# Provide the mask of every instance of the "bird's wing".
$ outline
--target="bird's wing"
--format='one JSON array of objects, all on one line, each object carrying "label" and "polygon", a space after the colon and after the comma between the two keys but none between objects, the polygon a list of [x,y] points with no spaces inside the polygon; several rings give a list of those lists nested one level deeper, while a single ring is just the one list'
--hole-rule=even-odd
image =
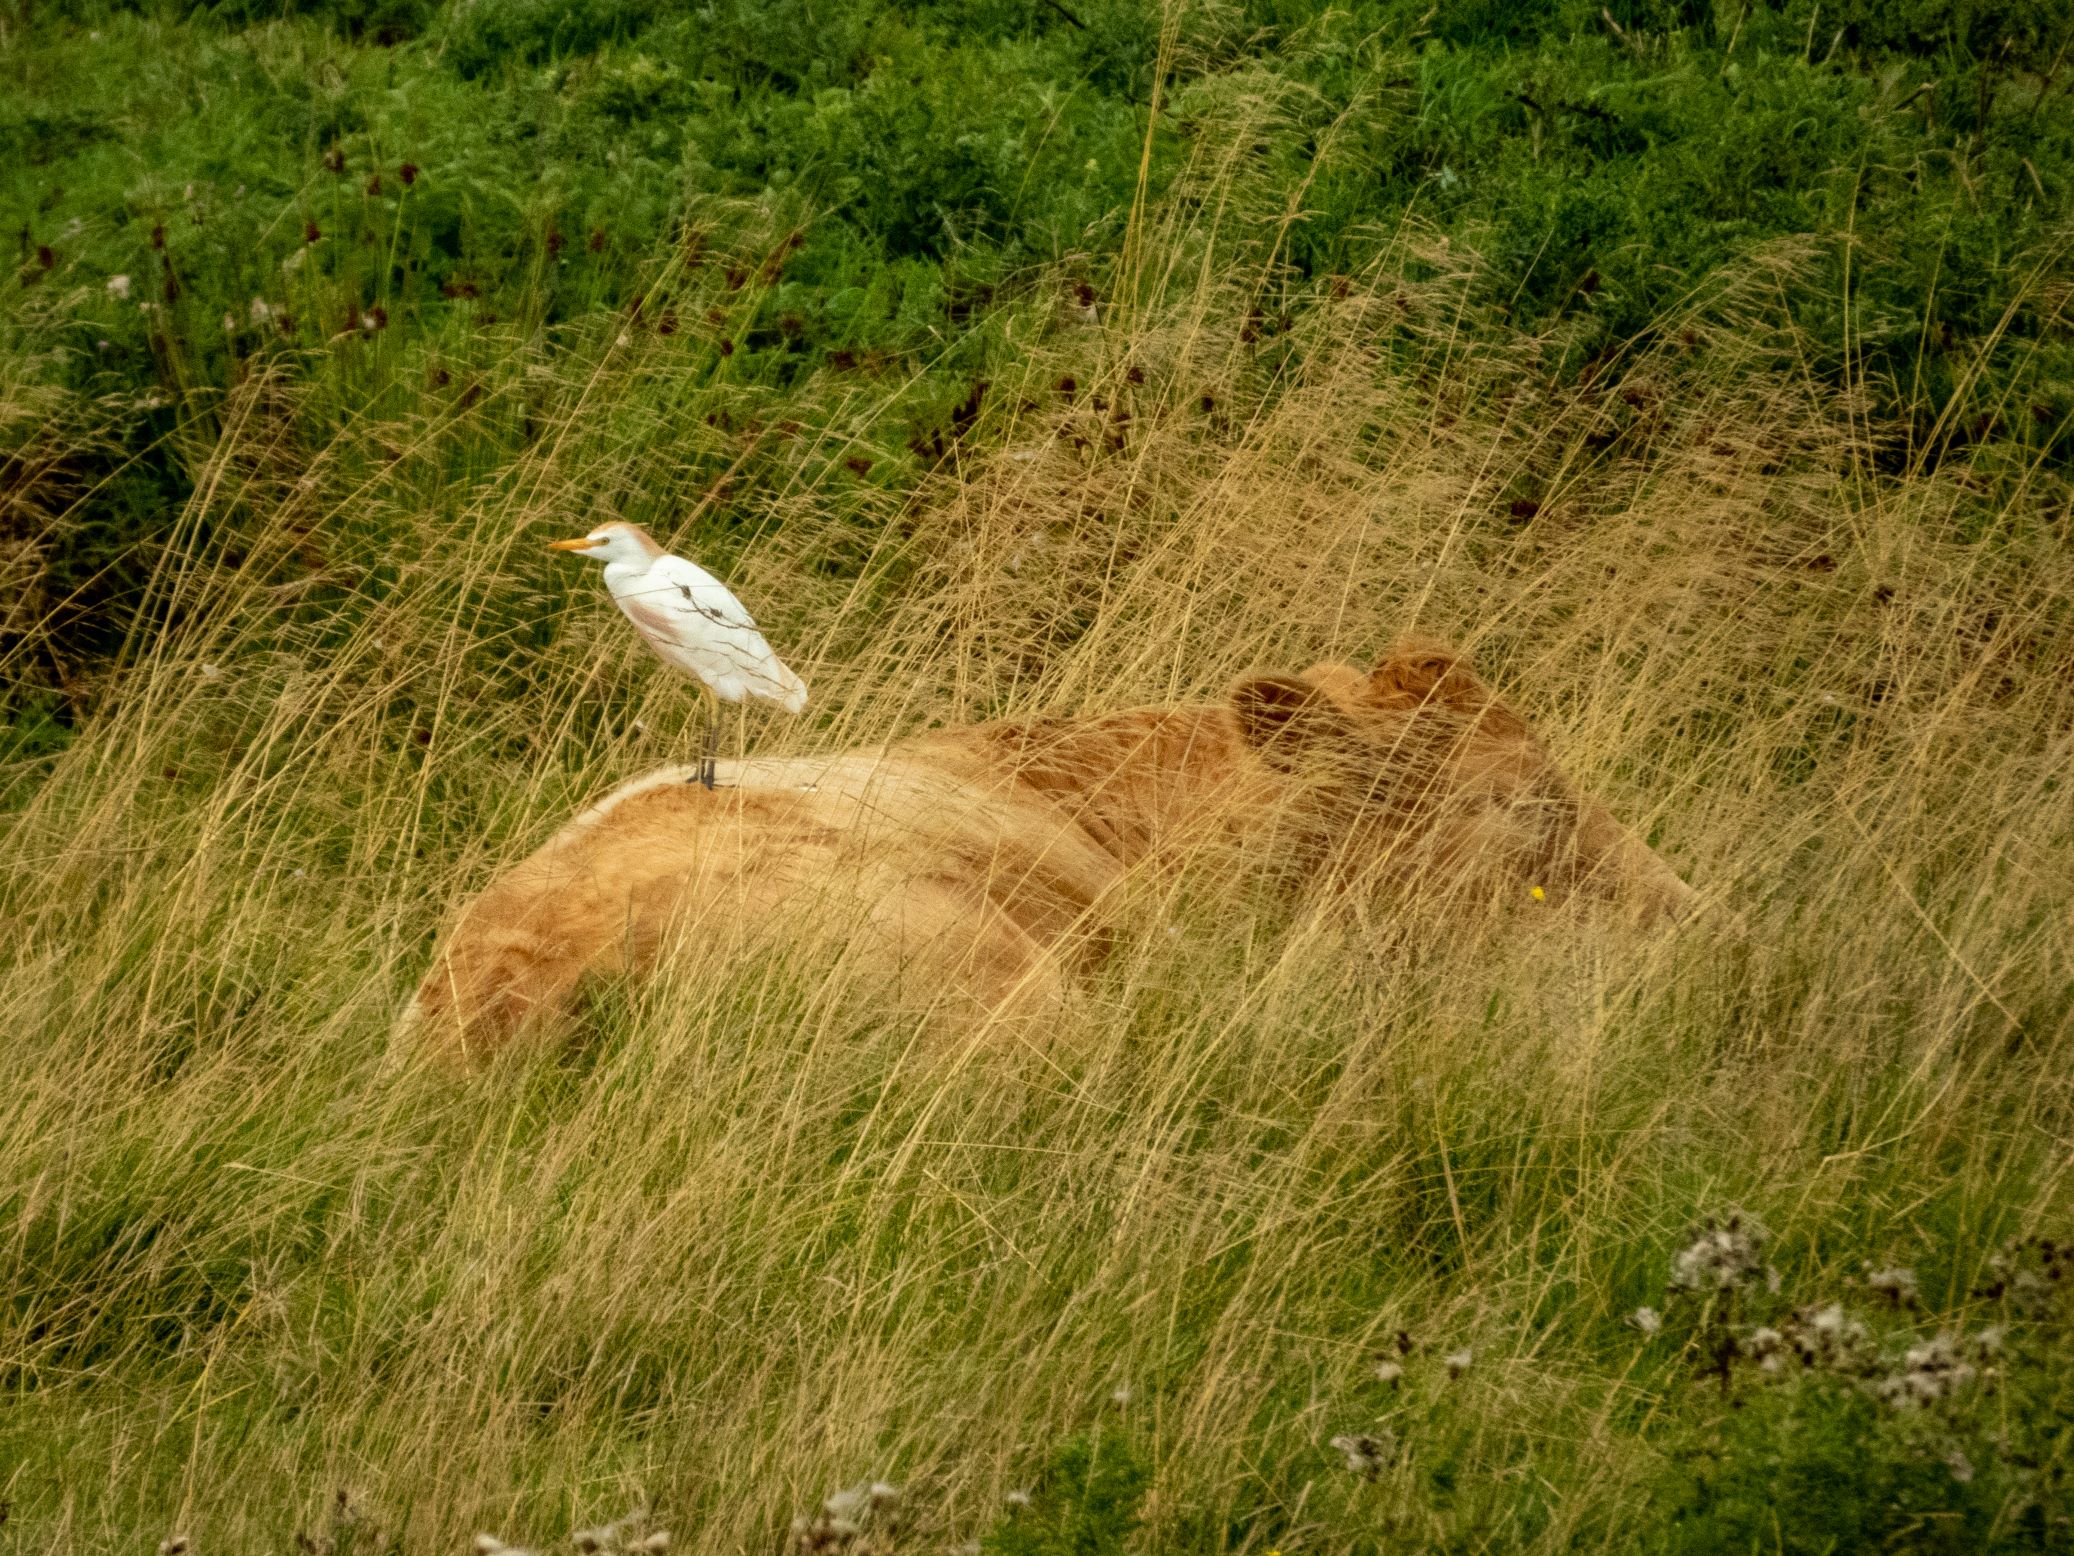
[{"label": "bird's wing", "polygon": [[666,598],[673,608],[691,611],[721,626],[756,630],[757,624],[747,609],[723,583],[698,565],[684,558],[665,554],[651,563],[644,576],[643,599],[652,592]]},{"label": "bird's wing", "polygon": [[632,585],[613,589],[618,604],[658,656],[707,683],[726,700],[736,701],[747,692],[791,706],[804,700],[804,688],[774,654],[745,608],[717,579],[683,558],[659,557]]}]

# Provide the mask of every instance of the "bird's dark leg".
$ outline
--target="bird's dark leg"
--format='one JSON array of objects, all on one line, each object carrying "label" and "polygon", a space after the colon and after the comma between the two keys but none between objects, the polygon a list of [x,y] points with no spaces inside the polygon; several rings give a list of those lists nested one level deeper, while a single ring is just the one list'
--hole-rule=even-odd
[{"label": "bird's dark leg", "polygon": [[714,716],[707,719],[703,751],[699,772],[699,781],[708,792],[714,789],[716,780],[716,762],[718,739],[718,718]]}]

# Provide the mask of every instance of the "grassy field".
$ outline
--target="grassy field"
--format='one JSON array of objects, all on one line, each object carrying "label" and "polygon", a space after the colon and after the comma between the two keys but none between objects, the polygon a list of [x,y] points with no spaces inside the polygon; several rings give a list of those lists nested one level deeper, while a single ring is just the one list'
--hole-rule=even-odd
[{"label": "grassy field", "polygon": [[[2056,206],[1965,286],[1999,301],[1946,351],[1925,311],[1904,354],[1827,229],[1752,231],[1609,322],[1585,294],[1528,307],[1495,214],[1364,209],[1341,250],[1299,253],[1332,181],[1331,132],[1296,113],[1325,25],[1264,45],[1237,12],[1150,19],[1145,68],[1215,134],[1118,108],[1073,240],[899,251],[893,216],[838,217],[845,190],[656,183],[654,229],[627,243],[512,246],[507,271],[308,258],[248,304],[244,229],[217,246],[218,295],[126,209],[101,260],[26,250],[0,356],[10,577],[0,877],[0,1537],[22,1551],[151,1550],[463,1551],[475,1531],[543,1549],[641,1507],[687,1551],[1275,1552],[2074,1549],[2068,1168],[2074,1140],[2074,568],[2064,441],[2067,278]],[[1264,896],[1201,877],[1158,887],[1073,1018],[1045,1035],[887,1023],[820,966],[766,962],[596,991],[565,1042],[460,1078],[390,1034],[451,906],[612,782],[687,753],[698,708],[632,641],[588,572],[541,549],[609,512],[644,521],[733,581],[815,694],[806,719],[753,724],[758,750],[826,749],[955,721],[1215,695],[1241,671],[1373,656],[1410,628],[1451,637],[1708,899],[1698,922],[1652,936],[1527,901],[1475,923]],[[10,22],[21,55],[68,64],[89,94],[94,46],[203,83],[223,50],[279,85],[337,65],[348,106],[435,72],[459,111],[553,69],[695,73],[604,6],[595,38],[466,44],[488,12],[371,7],[351,29],[108,11],[98,38]],[[389,143],[340,185],[313,133],[279,209],[410,252]],[[1644,24],[1532,39],[1647,76],[1742,38]],[[1101,88],[1095,10],[997,46]],[[1759,13],[1751,27],[1813,40],[1774,64],[1870,92],[1806,13]],[[144,147],[153,113],[224,145],[145,93],[81,158]],[[1439,82],[1475,62],[1405,33],[1383,39]],[[850,265],[901,286],[830,313]],[[831,1492],[876,1479],[900,1494],[819,1513]],[[120,325],[129,367],[78,367]],[[1310,161],[1259,154],[1318,132]]]}]

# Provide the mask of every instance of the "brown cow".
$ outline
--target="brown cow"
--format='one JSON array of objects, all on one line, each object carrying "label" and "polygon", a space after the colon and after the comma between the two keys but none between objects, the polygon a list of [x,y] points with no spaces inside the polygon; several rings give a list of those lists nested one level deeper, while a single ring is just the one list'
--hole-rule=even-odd
[{"label": "brown cow", "polygon": [[1522,721],[1445,647],[1408,641],[1367,674],[1340,664],[1240,680],[1224,703],[1139,709],[1088,718],[1004,720],[921,735],[879,749],[721,764],[719,789],[701,788],[689,768],[666,769],[621,786],[470,902],[440,944],[405,1022],[441,1032],[472,1056],[491,1052],[527,1022],[561,1011],[586,974],[650,968],[669,953],[735,954],[754,933],[793,944],[813,934],[926,1004],[953,997],[986,1009],[1058,999],[1103,943],[1101,912],[1133,873],[1182,866],[1270,874],[1291,884],[1362,884],[1425,902],[1594,893],[1653,917],[1682,915],[1696,895],[1660,857],[1566,780]]}]

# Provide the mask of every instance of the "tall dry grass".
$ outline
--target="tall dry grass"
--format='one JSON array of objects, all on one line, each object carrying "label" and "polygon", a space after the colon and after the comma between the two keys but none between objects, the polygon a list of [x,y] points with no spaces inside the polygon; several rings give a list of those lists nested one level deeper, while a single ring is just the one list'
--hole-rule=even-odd
[{"label": "tall dry grass", "polygon": [[[655,309],[726,306],[711,277],[662,264],[644,328],[600,323],[552,340],[482,331],[389,363],[382,393],[256,369],[219,409],[196,496],[151,564],[139,632],[69,748],[12,779],[4,859],[0,1199],[7,1206],[0,1488],[25,1549],[132,1548],[181,1527],[207,1552],[280,1548],[343,1485],[411,1549],[458,1549],[470,1528],[541,1538],[646,1501],[695,1550],[767,1549],[830,1487],[873,1473],[908,1484],[923,1550],[975,1534],[1053,1442],[1090,1427],[1125,1436],[1154,1463],[1150,1549],[1625,1548],[1651,1507],[1663,1426],[1697,1409],[1685,1365],[1622,1327],[1690,1219],[1731,1202],[1763,1212],[1788,1280],[1821,1291],[1872,1259],[1907,1257],[1952,1305],[2001,1236],[2065,1218],[2074,670],[2065,486],[2051,472],[1881,457],[1877,431],[1808,373],[1780,303],[1791,252],[1720,281],[1582,388],[1554,370],[1562,341],[1507,337],[1473,303],[1473,260],[1406,235],[1373,270],[1294,295],[1271,265],[1275,213],[1178,203],[1140,249],[1139,294],[1090,324],[1045,289],[1007,317],[980,419],[908,498],[845,465],[899,443],[900,376],[825,375],[785,393],[729,381],[705,332],[656,332]],[[456,1081],[388,1036],[442,914],[605,785],[686,752],[695,702],[643,657],[595,585],[539,547],[610,509],[645,521],[728,576],[814,690],[810,717],[755,725],[759,750],[821,749],[984,716],[1212,696],[1240,670],[1369,657],[1407,628],[1454,638],[1542,729],[1567,768],[1648,835],[1714,905],[1696,928],[1641,942],[1570,915],[1347,927],[1295,904],[1184,891],[1104,970],[1082,1017],[1044,1042],[971,1033],[946,1053],[778,957],[711,979],[599,989],[562,1048]],[[1345,1475],[1325,1442],[1388,1413],[1412,1454],[1372,1485]],[[1270,233],[1256,268],[1210,267],[1204,223]],[[1400,1391],[1372,1379],[1374,1355],[1401,1328],[1420,1345]],[[1451,1382],[1433,1355],[1463,1346],[1475,1364]]]}]

